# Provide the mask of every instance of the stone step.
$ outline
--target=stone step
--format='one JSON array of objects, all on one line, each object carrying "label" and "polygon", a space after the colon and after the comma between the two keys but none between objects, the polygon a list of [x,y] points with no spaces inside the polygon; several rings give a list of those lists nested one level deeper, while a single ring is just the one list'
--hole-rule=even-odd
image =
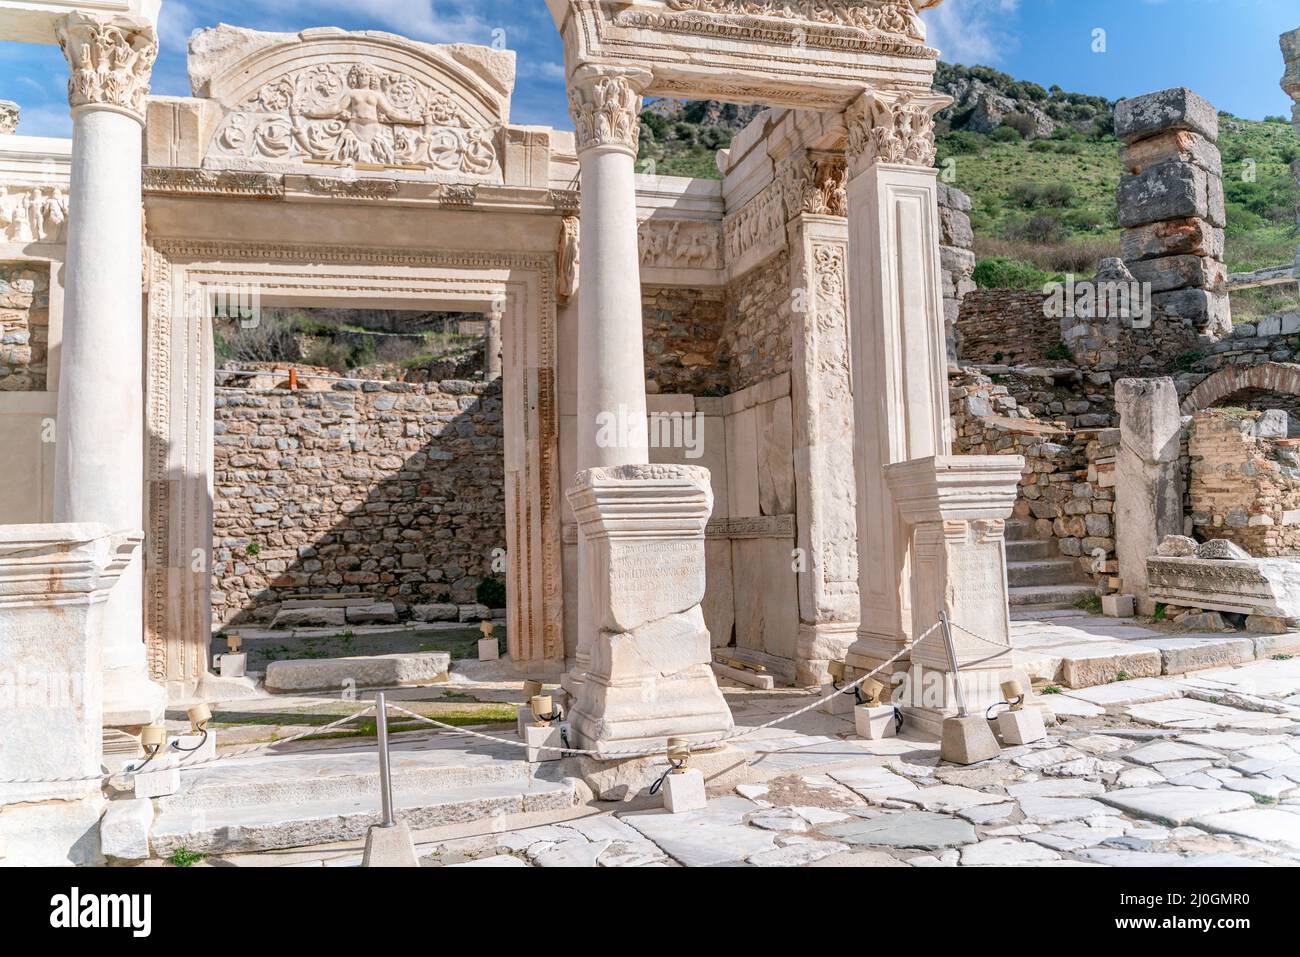
[{"label": "stone step", "polygon": [[1010,519],[1005,522],[1005,540],[1008,542],[1030,540],[1039,540],[1032,523],[1021,519]]},{"label": "stone step", "polygon": [[[208,854],[240,853],[299,847],[364,839],[368,828],[380,821],[378,789],[373,794],[312,801],[223,808],[174,809],[159,813],[150,832],[151,851],[155,857],[166,857],[180,848]],[[498,818],[503,829],[508,829],[510,816],[569,808],[579,803],[578,790],[571,781],[533,781],[528,784],[502,783],[438,791],[394,794],[395,815],[413,831]]]},{"label": "stone step", "polygon": [[1037,606],[1041,608],[1062,608],[1073,607],[1082,599],[1095,594],[1094,586],[1085,584],[1060,584],[1041,586],[1015,586],[1008,589],[1009,604],[1014,607],[1025,606]]},{"label": "stone step", "polygon": [[1054,540],[1048,539],[1023,539],[1019,540],[1007,540],[1006,545],[1007,560],[1017,562],[1055,559],[1062,557],[1059,548]]},{"label": "stone step", "polygon": [[[230,758],[193,771],[182,771],[182,791],[157,800],[160,809],[171,811],[232,808],[366,798],[379,794],[377,756],[374,741],[290,744],[285,751]],[[390,765],[395,793],[420,793],[486,785],[507,784],[526,787],[534,778],[533,769],[555,767],[547,764],[530,766],[523,760],[524,750],[504,744],[422,732],[395,734],[390,740]],[[512,737],[513,732],[493,732]]]},{"label": "stone step", "polygon": [[1057,559],[1026,561],[1008,561],[1007,567],[1008,583],[1011,587],[1028,586],[1069,585],[1078,584],[1078,565],[1074,560],[1067,558],[1055,558]]}]

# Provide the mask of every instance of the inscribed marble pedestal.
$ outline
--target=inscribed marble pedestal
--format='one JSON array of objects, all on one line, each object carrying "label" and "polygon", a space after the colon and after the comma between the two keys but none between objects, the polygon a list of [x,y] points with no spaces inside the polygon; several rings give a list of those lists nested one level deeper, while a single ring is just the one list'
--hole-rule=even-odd
[{"label": "inscribed marble pedestal", "polygon": [[586,637],[591,653],[590,667],[580,687],[571,719],[582,748],[623,751],[662,746],[669,736],[714,740],[732,729],[732,716],[712,673],[710,639],[701,608],[705,584],[704,530],[713,505],[708,471],[701,467],[669,465],[624,465],[583,471],[567,494],[587,543],[589,560],[582,585],[592,604],[594,633]]}]

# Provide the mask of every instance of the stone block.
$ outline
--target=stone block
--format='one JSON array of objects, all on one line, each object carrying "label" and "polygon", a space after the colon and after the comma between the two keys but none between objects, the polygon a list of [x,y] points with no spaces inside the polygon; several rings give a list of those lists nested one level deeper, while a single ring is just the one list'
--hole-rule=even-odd
[{"label": "stone block", "polygon": [[1252,560],[1250,554],[1230,540],[1222,539],[1213,539],[1199,545],[1196,554],[1197,558],[1205,560],[1244,561]]},{"label": "stone block", "polygon": [[688,768],[681,771],[669,773],[662,788],[664,807],[672,814],[705,809],[707,805],[707,797],[704,776],[699,768]]},{"label": "stone block", "polygon": [[999,713],[996,717],[998,731],[1005,745],[1014,746],[1032,743],[1046,738],[1047,734],[1040,709],[1032,707],[1017,711],[1010,710]]},{"label": "stone block", "polygon": [[1145,169],[1164,162],[1175,161],[1195,165],[1214,175],[1222,175],[1222,159],[1218,147],[1199,133],[1185,130],[1170,130],[1132,143],[1121,151],[1121,161],[1131,173],[1140,173]]},{"label": "stone block", "polygon": [[1198,544],[1195,540],[1189,537],[1178,535],[1167,535],[1161,541],[1157,549],[1157,555],[1165,557],[1195,557],[1197,552]]},{"label": "stone block", "polygon": [[224,678],[237,678],[246,676],[247,653],[226,653],[220,656],[220,675]]},{"label": "stone block", "polygon": [[1225,235],[1223,229],[1212,225],[1204,219],[1193,217],[1152,223],[1124,230],[1121,235],[1121,255],[1130,268],[1134,262],[1152,258],[1188,254],[1221,260],[1225,252]]},{"label": "stone block", "polygon": [[[151,771],[147,765],[145,770],[131,775],[135,797],[139,799],[147,799],[172,795],[180,790],[181,780],[179,767],[165,767]],[[167,761],[173,758],[167,754],[162,754],[154,761]]]},{"label": "stone block", "polygon": [[1127,145],[1167,131],[1180,130],[1198,133],[1211,143],[1217,142],[1219,127],[1218,112],[1210,102],[1185,87],[1177,87],[1121,100],[1116,104],[1114,117],[1115,136]]},{"label": "stone block", "polygon": [[940,756],[943,761],[961,765],[969,765],[996,757],[1002,752],[989,723],[982,715],[970,715],[963,717],[949,717],[944,719],[942,727]]},{"label": "stone block", "polygon": [[1152,310],[1157,317],[1167,322],[1185,323],[1198,333],[1215,338],[1220,338],[1231,333],[1231,308],[1226,294],[1209,290],[1188,288],[1152,294],[1150,298]]},{"label": "stone block", "polygon": [[1109,617],[1124,618],[1132,618],[1135,614],[1135,597],[1130,594],[1111,594],[1102,596],[1102,606],[1103,614]]},{"label": "stone block", "polygon": [[897,735],[894,706],[889,704],[874,707],[867,705],[855,705],[854,710],[855,731],[858,737],[868,740],[879,740]]},{"label": "stone block", "polygon": [[367,688],[419,685],[445,680],[450,664],[450,655],[445,652],[414,652],[388,655],[325,659],[300,659],[269,662],[264,685],[268,691],[277,692],[332,690],[348,686]]},{"label": "stone block", "polygon": [[539,726],[534,723],[526,726],[524,736],[527,747],[526,760],[530,763],[556,761],[561,760],[563,743],[559,724]]},{"label": "stone block", "polygon": [[1077,689],[1093,687],[1114,682],[1122,672],[1133,678],[1159,677],[1162,673],[1162,660],[1159,651],[1152,648],[1144,648],[1126,653],[1116,650],[1109,650],[1090,657],[1085,654],[1075,657],[1063,658],[1061,664],[1061,680],[1070,688]]},{"label": "stone block", "polygon": [[123,860],[142,860],[150,858],[149,834],[154,818],[153,801],[147,798],[137,797],[137,799],[110,801],[99,824],[101,849],[105,857]]},{"label": "stone block", "polygon": [[1181,255],[1148,259],[1129,264],[1133,279],[1149,285],[1153,294],[1189,287],[1211,289],[1220,292],[1226,291],[1227,273],[1225,265],[1219,260],[1207,256]]},{"label": "stone block", "polygon": [[1246,631],[1253,634],[1273,635],[1288,633],[1289,627],[1287,619],[1273,616],[1251,615],[1246,618],[1245,627]]},{"label": "stone block", "polygon": [[857,705],[855,696],[852,692],[846,693],[836,690],[830,683],[822,686],[820,693],[824,697],[831,695],[823,704],[821,709],[824,713],[834,715],[847,715],[853,712]]},{"label": "stone block", "polygon": [[1167,162],[1149,168],[1138,174],[1129,174],[1121,177],[1116,194],[1119,224],[1123,228],[1131,228],[1161,221],[1190,218],[1204,219],[1216,226],[1223,226],[1221,215],[1216,219],[1211,201],[1210,174],[1193,165],[1175,162]]},{"label": "stone block", "polygon": [[530,705],[525,704],[517,707],[517,733],[520,738],[526,738],[526,727],[534,722],[535,718]]},{"label": "stone block", "polygon": [[390,826],[373,825],[368,829],[361,867],[419,867],[418,860],[409,827],[401,820]]},{"label": "stone block", "polygon": [[497,639],[493,637],[488,637],[478,640],[477,645],[477,652],[479,661],[494,661],[499,659],[499,643]]},{"label": "stone block", "polygon": [[471,604],[460,605],[458,609],[458,620],[461,622],[477,622],[491,619],[491,611],[486,605],[475,603]]},{"label": "stone block", "polygon": [[296,608],[283,608],[278,611],[270,626],[275,629],[314,626],[328,627],[341,626],[346,625],[346,607],[300,607]]},{"label": "stone block", "polygon": [[183,764],[193,764],[215,759],[217,735],[216,731],[209,731],[207,735],[199,734],[184,734],[177,737],[173,743],[177,746],[167,753],[174,760]]},{"label": "stone block", "polygon": [[459,620],[459,606],[453,603],[432,603],[412,606],[411,610],[413,617],[419,621],[428,622],[449,621],[454,622]]},{"label": "stone block", "polygon": [[354,624],[381,624],[396,623],[398,619],[395,607],[391,602],[379,602],[371,604],[348,606],[346,610],[346,622]]}]

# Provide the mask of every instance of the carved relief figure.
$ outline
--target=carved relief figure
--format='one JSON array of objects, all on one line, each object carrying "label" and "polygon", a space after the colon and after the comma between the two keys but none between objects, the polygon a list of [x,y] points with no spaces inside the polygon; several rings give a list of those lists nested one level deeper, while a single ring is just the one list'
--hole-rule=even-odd
[{"label": "carved relief figure", "polygon": [[494,129],[475,124],[447,91],[433,89],[407,75],[379,70],[367,63],[319,64],[289,73],[263,85],[247,102],[224,119],[214,141],[212,156],[258,163],[313,160],[344,165],[382,166],[480,176],[491,176],[498,168]]},{"label": "carved relief figure", "polygon": [[12,193],[5,185],[0,185],[0,240],[12,242],[55,242],[60,240],[67,217],[67,193],[61,186],[36,186],[18,187]]},{"label": "carved relief figure", "polygon": [[720,237],[715,224],[677,220],[658,220],[650,219],[641,223],[638,230],[642,263],[647,266],[670,268],[721,268]]},{"label": "carved relief figure", "polygon": [[557,258],[557,293],[562,300],[567,300],[577,291],[579,275],[579,220],[577,216],[565,216],[562,223]]}]

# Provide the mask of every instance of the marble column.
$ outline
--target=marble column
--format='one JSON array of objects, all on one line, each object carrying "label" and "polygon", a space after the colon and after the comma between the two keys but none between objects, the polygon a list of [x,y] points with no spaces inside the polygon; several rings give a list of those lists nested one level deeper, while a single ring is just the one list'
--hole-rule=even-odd
[{"label": "marble column", "polygon": [[501,378],[503,371],[502,344],[502,331],[503,315],[501,310],[495,308],[485,316],[485,359],[484,370],[485,380],[490,382]]},{"label": "marble column", "polygon": [[[862,96],[847,113],[849,314],[853,391],[860,616],[857,637],[846,659],[855,672],[868,671],[900,650],[913,632],[909,536],[883,472],[887,465],[949,453],[951,443],[939,236],[933,114],[950,102],[949,97],[928,93],[870,91]],[[893,670],[905,670],[905,659]]]},{"label": "marble column", "polygon": [[[636,215],[635,160],[638,148],[642,89],[650,76],[644,71],[613,71],[580,67],[569,82],[570,108],[575,125],[582,194],[578,231],[581,236],[582,277],[578,307],[577,469],[648,463],[638,227]],[[563,686],[574,695],[590,664],[594,624],[588,595],[578,601],[578,640],[573,668],[563,678]],[[586,583],[591,559],[580,527],[578,547],[579,580]]]},{"label": "marble column", "polygon": [[[143,528],[144,462],[141,152],[145,100],[157,47],[154,30],[147,20],[130,17],[101,18],[78,13],[60,19],[55,33],[71,68],[68,89],[73,118],[73,142],[67,243],[65,313],[58,398],[54,514],[57,522],[99,522],[113,529]],[[142,587],[144,556],[137,555],[125,569],[104,610],[104,726],[133,729],[161,716],[165,690],[149,680],[145,658]]]}]

